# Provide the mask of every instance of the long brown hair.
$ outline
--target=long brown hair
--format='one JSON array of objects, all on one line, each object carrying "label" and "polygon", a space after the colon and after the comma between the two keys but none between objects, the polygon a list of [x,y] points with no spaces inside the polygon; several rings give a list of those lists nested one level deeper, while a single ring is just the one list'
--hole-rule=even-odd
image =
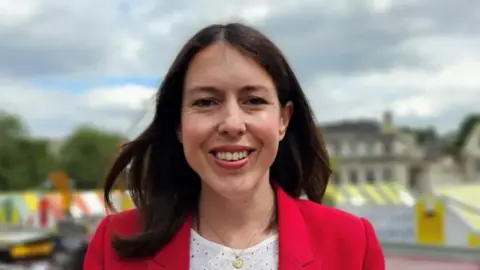
[{"label": "long brown hair", "polygon": [[196,210],[201,187],[199,176],[187,165],[182,146],[177,137],[176,131],[180,124],[184,79],[191,60],[201,50],[219,41],[228,43],[263,66],[275,83],[280,104],[284,106],[291,100],[294,110],[284,140],[280,143],[278,153],[269,173],[286,193],[295,199],[305,193],[310,200],[321,203],[330,173],[328,158],[322,138],[318,136],[312,111],[297,79],[282,53],[268,38],[254,28],[237,23],[223,25],[215,24],[202,29],[189,40],[179,53],[168,71],[158,91],[154,119],[143,133],[123,147],[106,178],[104,196],[108,207],[113,209],[110,194],[118,177],[129,165],[128,184],[140,220],[142,231],[133,238],[113,237],[112,243],[119,256],[126,258],[135,258],[153,255],[164,247],[179,230],[184,223],[187,216]]}]

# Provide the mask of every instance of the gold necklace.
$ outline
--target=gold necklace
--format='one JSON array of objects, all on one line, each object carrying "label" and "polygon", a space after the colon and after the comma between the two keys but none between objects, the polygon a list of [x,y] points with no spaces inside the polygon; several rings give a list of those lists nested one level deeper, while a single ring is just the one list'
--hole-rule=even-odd
[{"label": "gold necklace", "polygon": [[[242,257],[243,252],[244,254],[245,249],[247,249],[250,245],[253,240],[257,234],[256,232],[251,238],[246,247],[240,250],[241,251],[237,253],[235,249],[231,247],[229,247],[234,255],[234,259],[232,261],[232,265],[237,269],[239,269],[243,267],[244,263],[244,259]],[[220,236],[214,231],[210,225],[209,226],[214,234],[221,240],[224,245],[228,247]]]},{"label": "gold necklace", "polygon": [[[253,234],[246,247],[240,250],[238,254],[234,248],[228,246],[222,237],[221,238],[206,219],[205,222],[218,239],[223,243],[223,245],[230,248],[235,257],[232,261],[232,266],[237,269],[243,268],[244,264],[244,259],[241,257],[244,251],[248,248],[259,231]],[[199,220],[197,220],[197,230],[200,232]],[[272,211],[274,207],[273,205],[269,212],[273,212]]]}]

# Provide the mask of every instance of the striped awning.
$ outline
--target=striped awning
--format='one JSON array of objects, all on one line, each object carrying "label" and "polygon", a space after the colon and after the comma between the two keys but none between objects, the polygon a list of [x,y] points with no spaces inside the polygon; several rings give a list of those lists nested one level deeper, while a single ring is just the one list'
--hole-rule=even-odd
[{"label": "striped awning", "polygon": [[408,190],[402,185],[398,183],[378,183],[376,184],[363,184],[355,185],[351,184],[335,186],[336,185],[329,185],[326,192],[327,195],[334,199],[336,204],[343,204],[362,205],[366,204],[381,205],[412,205],[415,203],[415,199]]},{"label": "striped awning", "polygon": [[[334,200],[335,205],[347,204],[356,205],[413,205],[414,199],[405,187],[397,183],[377,183],[379,184],[343,185],[341,186],[329,185],[325,194]],[[9,197],[14,205],[15,213],[19,222],[23,222],[37,216],[38,210],[38,204],[41,197],[45,196],[49,202],[51,209],[51,214],[55,220],[63,217],[60,194],[56,192],[41,193],[31,192],[25,192],[19,193],[2,194],[0,197],[3,202]],[[105,214],[105,207],[103,197],[101,191],[87,191],[83,192],[76,192],[73,197],[72,206],[71,210],[74,216],[84,216],[101,214]],[[117,210],[121,210],[130,209],[134,207],[127,193],[117,191],[112,194],[114,205]],[[0,207],[0,223],[5,223],[6,219],[6,212]]]},{"label": "striped awning", "polygon": [[[30,224],[35,223],[38,218],[39,212],[39,204],[42,197],[46,198],[49,204],[49,209],[53,219],[56,220],[63,218],[63,213],[61,205],[61,195],[57,192],[20,192],[16,193],[6,193],[0,194],[0,224],[22,224],[20,223]],[[71,212],[74,217],[79,217],[93,215],[105,214],[106,211],[103,198],[103,193],[99,191],[85,191],[81,192],[75,192],[72,199]],[[112,198],[116,209],[120,211],[133,208],[133,204],[128,194],[117,191],[112,192]],[[9,208],[5,207],[7,201],[12,205]]]}]

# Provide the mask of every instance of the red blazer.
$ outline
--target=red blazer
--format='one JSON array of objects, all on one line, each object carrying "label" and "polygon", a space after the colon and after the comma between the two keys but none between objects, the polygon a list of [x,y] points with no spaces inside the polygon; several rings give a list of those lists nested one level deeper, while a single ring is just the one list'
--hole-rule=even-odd
[{"label": "red blazer", "polygon": [[[279,216],[279,270],[385,270],[385,262],[383,253],[371,224],[366,219],[357,217],[342,211],[321,205],[305,200],[291,198],[278,187],[277,196]],[[110,241],[110,231],[113,227],[116,233],[123,235],[131,235],[138,231],[139,225],[139,220],[135,210],[128,211],[106,217],[99,226],[89,246],[86,256],[84,266],[84,270],[189,270],[189,252],[191,219],[189,218],[172,241],[152,258],[144,258],[136,260],[123,260],[116,256]]]}]

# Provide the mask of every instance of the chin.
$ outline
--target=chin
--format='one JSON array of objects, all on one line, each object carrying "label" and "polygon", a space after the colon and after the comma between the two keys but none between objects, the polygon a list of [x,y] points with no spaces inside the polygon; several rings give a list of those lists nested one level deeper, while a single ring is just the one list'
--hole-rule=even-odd
[{"label": "chin", "polygon": [[262,177],[250,175],[242,174],[240,175],[230,175],[218,176],[214,178],[216,180],[208,184],[214,191],[225,197],[235,197],[240,195],[242,196],[246,194],[252,193],[255,189],[261,185]]}]

